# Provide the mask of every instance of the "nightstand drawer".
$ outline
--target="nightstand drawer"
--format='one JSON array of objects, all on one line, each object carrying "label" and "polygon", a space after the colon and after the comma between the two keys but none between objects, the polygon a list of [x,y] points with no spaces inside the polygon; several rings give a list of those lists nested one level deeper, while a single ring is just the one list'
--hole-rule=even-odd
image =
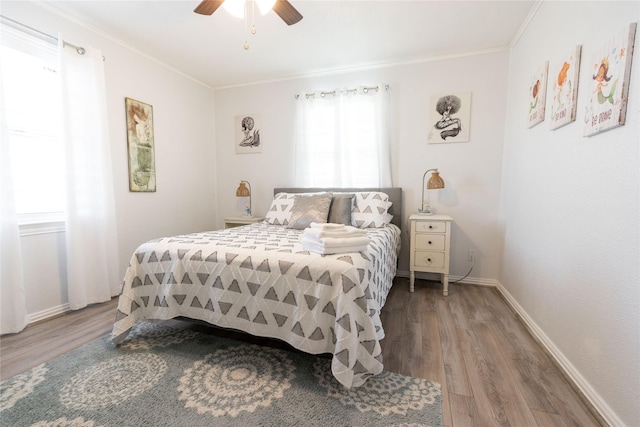
[{"label": "nightstand drawer", "polygon": [[445,251],[445,234],[416,234],[415,239],[415,248],[419,250],[430,250]]},{"label": "nightstand drawer", "polygon": [[443,268],[445,264],[445,253],[440,252],[415,251],[415,258],[414,262],[416,267],[441,268]]},{"label": "nightstand drawer", "polygon": [[415,226],[416,232],[442,233],[446,233],[446,222],[440,221],[435,221],[431,222],[427,221],[416,221]]},{"label": "nightstand drawer", "polygon": [[450,257],[451,227],[452,218],[447,215],[435,215],[427,216],[419,214],[413,214],[409,217],[410,229],[410,250],[409,271],[410,275],[409,282],[409,288],[410,292],[414,292],[415,273],[440,273],[443,286],[443,295],[448,296],[448,284]]}]

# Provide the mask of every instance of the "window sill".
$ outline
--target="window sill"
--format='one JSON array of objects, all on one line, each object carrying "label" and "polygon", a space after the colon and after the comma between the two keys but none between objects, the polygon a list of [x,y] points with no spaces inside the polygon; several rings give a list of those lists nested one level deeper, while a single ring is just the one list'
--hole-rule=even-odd
[{"label": "window sill", "polygon": [[19,215],[19,228],[20,236],[27,236],[66,232],[64,213],[49,213],[45,215]]}]

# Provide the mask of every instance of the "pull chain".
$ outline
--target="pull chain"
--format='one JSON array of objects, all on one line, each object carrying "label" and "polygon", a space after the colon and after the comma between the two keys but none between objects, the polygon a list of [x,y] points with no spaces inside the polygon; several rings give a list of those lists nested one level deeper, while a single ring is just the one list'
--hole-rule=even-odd
[{"label": "pull chain", "polygon": [[[247,1],[245,0],[244,5],[244,20],[245,30],[249,29],[248,28],[248,16],[247,11],[248,13],[247,6]],[[249,50],[249,45],[247,39],[245,39],[244,48],[244,50]]]},{"label": "pull chain", "polygon": [[[247,2],[251,2],[251,21],[252,21],[250,33],[251,35],[255,35],[257,31],[256,32],[255,23],[255,1],[253,0],[248,0],[245,3],[245,28],[248,28],[248,24],[247,19],[248,15],[247,10]],[[250,46],[249,48],[248,40],[245,40],[244,46],[244,50],[249,50]]]}]

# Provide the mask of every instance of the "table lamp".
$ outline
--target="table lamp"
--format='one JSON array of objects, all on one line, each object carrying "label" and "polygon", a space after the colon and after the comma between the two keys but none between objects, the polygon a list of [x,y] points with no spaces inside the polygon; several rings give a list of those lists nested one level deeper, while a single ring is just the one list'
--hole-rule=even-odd
[{"label": "table lamp", "polygon": [[236,191],[236,197],[249,197],[249,204],[245,208],[245,217],[252,217],[251,198],[251,184],[247,181],[240,181],[239,186]]},{"label": "table lamp", "polygon": [[[422,201],[421,206],[418,210],[418,214],[429,215],[434,214],[431,210],[428,196],[425,202],[425,189],[429,190],[432,189],[441,189],[446,187],[443,180],[439,174],[438,169],[430,169],[425,172],[423,176],[422,187]],[[433,172],[432,173],[427,183],[425,184],[426,177],[429,172]]]}]

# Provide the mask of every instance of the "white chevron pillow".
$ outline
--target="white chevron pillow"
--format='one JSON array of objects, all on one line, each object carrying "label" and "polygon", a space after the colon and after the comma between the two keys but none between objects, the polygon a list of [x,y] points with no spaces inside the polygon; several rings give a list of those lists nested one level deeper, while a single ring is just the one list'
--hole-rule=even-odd
[{"label": "white chevron pillow", "polygon": [[272,225],[288,225],[291,217],[291,212],[294,202],[295,194],[283,193],[279,193],[275,195],[270,208],[265,215],[265,220]]},{"label": "white chevron pillow", "polygon": [[387,194],[382,192],[375,192],[359,192],[355,193],[355,204],[352,213],[352,225],[359,228],[376,228],[383,227],[390,223],[393,216],[387,212],[392,204],[389,200]]}]

